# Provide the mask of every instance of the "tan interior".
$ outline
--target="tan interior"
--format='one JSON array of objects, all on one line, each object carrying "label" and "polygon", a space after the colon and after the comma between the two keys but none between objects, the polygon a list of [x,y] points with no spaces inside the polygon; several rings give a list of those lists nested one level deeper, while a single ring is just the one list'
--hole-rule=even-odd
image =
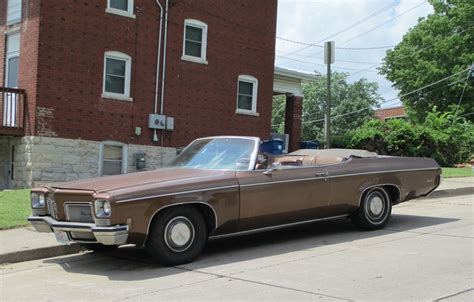
[{"label": "tan interior", "polygon": [[306,166],[304,167],[320,165],[335,164],[342,162],[343,159],[340,157],[318,156],[306,156],[290,156],[274,157],[273,160],[270,160],[270,163],[277,162],[281,163],[282,166]]}]

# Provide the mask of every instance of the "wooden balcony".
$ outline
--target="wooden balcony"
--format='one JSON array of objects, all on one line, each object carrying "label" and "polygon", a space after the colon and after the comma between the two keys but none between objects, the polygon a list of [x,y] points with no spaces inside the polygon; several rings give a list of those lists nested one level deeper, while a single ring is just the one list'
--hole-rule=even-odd
[{"label": "wooden balcony", "polygon": [[19,89],[0,87],[0,136],[21,136],[25,135],[25,123],[26,101],[27,100],[26,93],[23,89]]}]

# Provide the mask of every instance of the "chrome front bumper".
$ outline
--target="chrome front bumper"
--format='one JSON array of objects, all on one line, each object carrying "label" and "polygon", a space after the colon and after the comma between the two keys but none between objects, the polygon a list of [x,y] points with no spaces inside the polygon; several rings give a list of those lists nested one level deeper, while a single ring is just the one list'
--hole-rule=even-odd
[{"label": "chrome front bumper", "polygon": [[86,223],[58,221],[48,216],[29,216],[28,220],[38,232],[52,232],[57,233],[66,232],[68,235],[68,242],[86,242],[84,241],[73,239],[69,232],[77,232],[92,233],[96,240],[96,242],[106,245],[121,245],[127,243],[128,233],[128,225],[108,226],[97,226],[93,223]]}]

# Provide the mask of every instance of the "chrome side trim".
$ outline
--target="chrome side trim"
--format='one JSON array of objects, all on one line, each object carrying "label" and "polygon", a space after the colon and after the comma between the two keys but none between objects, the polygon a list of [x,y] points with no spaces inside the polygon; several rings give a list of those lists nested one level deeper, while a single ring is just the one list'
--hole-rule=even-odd
[{"label": "chrome side trim", "polygon": [[185,194],[200,192],[217,190],[222,189],[238,188],[240,186],[236,185],[230,185],[232,186],[227,186],[217,187],[198,189],[194,190],[184,191],[169,193],[155,195],[142,197],[126,199],[117,201],[115,202],[116,204],[128,202],[133,201],[162,197],[169,196]]},{"label": "chrome side trim", "polygon": [[261,228],[238,232],[227,234],[212,236],[209,237],[209,239],[218,239],[237,236],[245,235],[263,232],[267,231],[280,229],[288,227],[294,226],[311,223],[313,222],[329,220],[348,217],[350,215],[344,214],[346,215],[341,215],[323,218],[309,220],[292,223],[284,224],[280,225]]},{"label": "chrome side trim", "polygon": [[218,217],[216,212],[214,208],[208,203],[199,201],[194,201],[196,202],[184,202],[176,203],[164,206],[155,211],[151,217],[149,221],[149,222],[146,235],[144,242],[145,244],[150,232],[150,227],[153,220],[156,214],[165,209],[170,207],[183,205],[202,204],[208,206],[213,211],[215,219],[215,228],[218,228]]},{"label": "chrome side trim", "polygon": [[289,180],[275,181],[271,181],[263,183],[249,184],[242,185],[240,186],[241,188],[257,186],[271,185],[281,183],[288,183],[297,182],[315,180],[322,179],[326,179],[329,177],[312,177],[310,178],[295,179]]},{"label": "chrome side trim", "polygon": [[366,175],[383,173],[387,173],[406,172],[410,172],[425,171],[438,170],[438,168],[421,168],[419,169],[411,169],[391,170],[379,171],[369,172],[359,173],[345,174],[333,176],[328,176],[328,178],[335,178],[351,176],[362,175]]},{"label": "chrome side trim", "polygon": [[370,172],[356,173],[348,174],[336,175],[334,176],[328,175],[324,177],[316,177],[308,178],[296,179],[279,181],[269,182],[264,182],[260,183],[252,184],[241,185],[241,187],[248,187],[264,185],[269,185],[281,183],[286,183],[304,181],[320,179],[328,179],[344,177],[362,175],[367,175],[385,173],[408,172],[422,171],[433,170],[437,170],[437,168],[424,168],[422,169],[416,169],[394,170],[390,170],[382,171]]},{"label": "chrome side trim", "polygon": [[[382,184],[378,184],[367,187],[363,190],[359,198],[358,208],[360,207],[362,200],[362,198],[366,191],[370,189],[375,187],[392,186],[396,187],[399,193],[400,199],[399,203],[400,202],[402,202],[402,199],[401,190],[399,186],[395,184],[391,183],[386,183]],[[388,199],[390,200],[390,198],[388,194],[384,188],[381,188]]]}]

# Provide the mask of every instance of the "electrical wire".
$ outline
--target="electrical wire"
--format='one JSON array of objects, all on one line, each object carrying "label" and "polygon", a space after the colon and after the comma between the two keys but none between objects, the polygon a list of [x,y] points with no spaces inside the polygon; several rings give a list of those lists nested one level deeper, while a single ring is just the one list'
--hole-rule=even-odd
[{"label": "electrical wire", "polygon": [[[394,1],[392,4],[385,6],[366,17],[352,24],[340,30],[335,33],[328,36],[322,39],[315,43],[313,44],[318,44],[342,33],[353,28],[358,25],[374,17],[398,4],[398,1]],[[307,45],[307,46],[292,52],[287,55],[289,55],[294,54],[310,47],[312,47]]]},{"label": "electrical wire", "polygon": [[[470,66],[468,68],[456,73],[437,81],[429,84],[422,87],[401,95],[398,97],[393,98],[383,102],[378,105],[380,105],[396,101],[402,98],[420,91],[437,84],[442,82],[453,77],[469,70],[470,70]],[[364,108],[342,114],[331,116],[331,119],[338,117],[341,117],[368,110],[374,107],[370,106]],[[302,124],[310,124],[324,121],[326,119],[320,119],[318,120],[302,122]],[[442,87],[449,86],[450,86],[454,83],[450,83],[446,85]],[[432,90],[430,91],[434,91],[436,90]]]}]

